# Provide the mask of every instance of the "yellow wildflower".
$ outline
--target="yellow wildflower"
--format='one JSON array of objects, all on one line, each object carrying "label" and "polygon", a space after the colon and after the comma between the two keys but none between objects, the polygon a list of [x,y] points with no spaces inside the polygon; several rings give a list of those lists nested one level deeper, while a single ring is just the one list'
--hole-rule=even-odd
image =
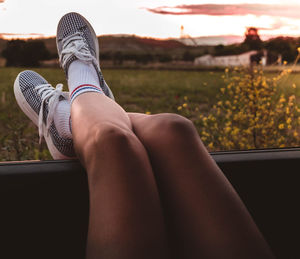
[{"label": "yellow wildflower", "polygon": [[145,114],[150,115],[152,113],[150,111],[146,111]]},{"label": "yellow wildflower", "polygon": [[283,103],[287,100],[282,96],[281,96],[279,102],[279,103]]},{"label": "yellow wildflower", "polygon": [[229,133],[231,131],[231,127],[227,126],[229,127],[225,127],[224,129],[225,133]]},{"label": "yellow wildflower", "polygon": [[177,110],[179,111],[182,110],[182,106],[178,106]]},{"label": "yellow wildflower", "polygon": [[235,127],[232,132],[231,134],[233,135],[237,135],[239,132],[239,128]]},{"label": "yellow wildflower", "polygon": [[188,106],[187,103],[184,103],[182,106],[185,108]]},{"label": "yellow wildflower", "polygon": [[280,129],[284,129],[284,124],[280,123],[282,124],[279,124],[278,128]]},{"label": "yellow wildflower", "polygon": [[290,111],[289,107],[286,107],[286,114],[289,114],[290,112]]}]

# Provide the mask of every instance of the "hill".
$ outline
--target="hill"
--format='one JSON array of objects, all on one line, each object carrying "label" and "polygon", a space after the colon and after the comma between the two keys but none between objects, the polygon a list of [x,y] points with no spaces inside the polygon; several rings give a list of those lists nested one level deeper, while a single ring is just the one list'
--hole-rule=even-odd
[{"label": "hill", "polygon": [[[170,50],[186,48],[187,46],[184,44],[175,40],[159,40],[151,38],[143,38],[135,36],[99,36],[98,38],[101,52],[116,52],[118,51],[123,52],[146,53],[150,51],[161,52],[168,50]],[[56,46],[55,38],[47,38],[42,40],[45,42],[47,48],[52,54],[57,53]]]},{"label": "hill", "polygon": [[143,38],[135,36],[123,36],[119,37],[113,36],[100,36],[99,39],[100,48],[102,52],[111,51],[121,51],[142,52],[157,51],[161,51],[172,50],[180,48],[185,48],[186,45],[175,40],[159,40],[151,38]]},{"label": "hill", "polygon": [[[116,53],[120,54],[124,56],[137,55],[144,55],[148,54],[155,55],[169,55],[176,59],[181,58],[188,50],[192,56],[197,56],[207,52],[213,47],[205,46],[188,46],[183,43],[176,40],[169,39],[163,40],[151,38],[145,38],[131,35],[115,36],[107,35],[105,36],[100,36],[98,37],[100,48],[100,53],[105,59],[105,57],[114,55]],[[55,38],[53,36],[52,38],[48,38],[38,39],[44,41],[47,49],[49,50],[52,55],[50,56],[56,56],[57,54]],[[7,41],[0,38],[0,52],[4,49]]]}]

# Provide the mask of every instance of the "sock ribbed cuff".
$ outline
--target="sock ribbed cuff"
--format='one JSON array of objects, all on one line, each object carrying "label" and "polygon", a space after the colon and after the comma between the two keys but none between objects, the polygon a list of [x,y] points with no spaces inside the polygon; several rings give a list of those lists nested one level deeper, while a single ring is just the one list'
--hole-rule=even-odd
[{"label": "sock ribbed cuff", "polygon": [[60,137],[71,139],[72,139],[72,135],[70,123],[70,105],[69,101],[65,100],[63,100],[59,102],[57,106],[56,111],[54,118],[54,123]]},{"label": "sock ribbed cuff", "polygon": [[70,94],[70,99],[71,103],[73,102],[75,98],[81,94],[89,92],[97,92],[101,94],[104,94],[103,90],[100,88],[94,85],[90,84],[84,84],[76,87]]}]

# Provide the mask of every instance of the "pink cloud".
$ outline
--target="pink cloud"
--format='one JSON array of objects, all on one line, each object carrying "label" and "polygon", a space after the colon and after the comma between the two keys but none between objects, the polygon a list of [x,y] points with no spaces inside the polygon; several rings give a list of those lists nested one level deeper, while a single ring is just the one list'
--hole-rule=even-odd
[{"label": "pink cloud", "polygon": [[0,3],[2,3],[6,0],[0,0]]},{"label": "pink cloud", "polygon": [[277,18],[273,24],[272,24],[268,27],[260,27],[256,29],[268,31],[275,30],[282,28],[283,26],[287,26],[287,23],[285,23],[279,18]]},{"label": "pink cloud", "polygon": [[159,14],[180,15],[205,15],[218,16],[241,15],[246,15],[250,14],[259,16],[264,15],[283,17],[295,18],[299,18],[300,5],[281,5],[259,4],[200,4],[198,5],[180,5],[173,7],[164,6],[155,8],[148,8],[147,10],[151,12]]}]

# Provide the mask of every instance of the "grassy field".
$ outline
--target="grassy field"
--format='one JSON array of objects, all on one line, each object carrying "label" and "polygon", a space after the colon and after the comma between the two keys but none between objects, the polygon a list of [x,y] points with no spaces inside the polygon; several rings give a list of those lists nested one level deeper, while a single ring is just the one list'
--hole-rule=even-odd
[{"label": "grassy field", "polygon": [[[191,103],[200,103],[203,110],[208,110],[209,105],[214,102],[216,92],[222,84],[221,72],[195,72],[171,71],[137,70],[105,70],[103,73],[115,96],[117,102],[128,112],[139,112],[143,113],[148,112],[154,113],[167,112],[177,112],[177,107],[182,104],[185,95],[188,97]],[[38,135],[36,127],[27,118],[18,107],[13,94],[13,84],[17,74],[23,69],[17,68],[0,68],[0,161],[13,160],[51,159],[44,142],[41,147],[38,144]],[[66,86],[64,73],[59,69],[34,69],[43,76],[54,86],[58,83],[62,82]]]},{"label": "grassy field", "polygon": [[[127,70],[104,70],[103,73],[115,96],[117,102],[128,112],[154,113],[169,112],[182,113],[177,108],[187,102],[189,111],[198,111],[187,113],[189,118],[193,120],[195,116],[202,113],[207,114],[210,108],[216,101],[216,97],[221,87],[225,86],[222,78],[223,72],[181,71],[134,70]],[[44,142],[40,147],[38,144],[38,132],[36,128],[22,112],[17,105],[13,93],[13,83],[18,73],[24,69],[18,68],[0,68],[0,161],[15,160],[51,159]],[[63,83],[66,87],[66,82],[62,70],[50,68],[48,69],[34,69],[43,76],[54,86],[58,83]],[[285,85],[294,83],[300,86],[300,74],[292,74],[283,82]]]}]

